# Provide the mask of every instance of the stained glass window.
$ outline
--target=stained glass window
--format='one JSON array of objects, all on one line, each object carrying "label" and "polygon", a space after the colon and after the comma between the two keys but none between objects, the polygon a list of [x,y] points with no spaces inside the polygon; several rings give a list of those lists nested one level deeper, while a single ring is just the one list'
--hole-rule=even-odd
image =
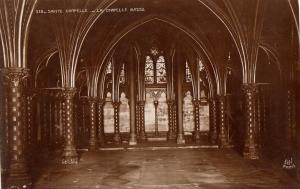
[{"label": "stained glass window", "polygon": [[122,84],[126,83],[125,82],[125,67],[123,63],[120,73],[119,83],[120,82]]},{"label": "stained glass window", "polygon": [[166,83],[166,71],[165,60],[163,56],[159,56],[156,63],[156,79],[157,83]]},{"label": "stained glass window", "polygon": [[153,84],[154,82],[154,66],[153,61],[150,56],[146,56],[145,71],[145,83],[148,84]]},{"label": "stained glass window", "polygon": [[186,62],[185,68],[186,72],[185,77],[186,82],[192,82],[192,76],[187,60]]}]

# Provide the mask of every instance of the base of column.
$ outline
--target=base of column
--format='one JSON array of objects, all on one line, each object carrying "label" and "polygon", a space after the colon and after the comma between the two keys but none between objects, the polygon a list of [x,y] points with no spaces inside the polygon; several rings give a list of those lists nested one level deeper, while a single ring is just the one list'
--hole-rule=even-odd
[{"label": "base of column", "polygon": [[196,144],[199,144],[201,140],[200,141],[201,138],[200,131],[196,131],[195,130],[194,135],[193,137]]},{"label": "base of column", "polygon": [[176,140],[176,134],[172,132],[168,132],[167,136],[167,140]]},{"label": "base of column", "polygon": [[121,137],[119,133],[115,133],[113,139],[115,144],[121,144]]},{"label": "base of column", "polygon": [[184,134],[178,134],[177,139],[177,144],[185,144],[185,141]]},{"label": "base of column", "polygon": [[210,140],[211,144],[216,145],[218,142],[217,138],[217,134],[213,134],[210,136]]},{"label": "base of column", "polygon": [[225,136],[220,136],[219,142],[218,146],[220,147],[218,148],[228,148],[229,146],[228,142]]},{"label": "base of column", "polygon": [[12,165],[10,165],[10,170],[7,171],[9,172],[5,183],[5,188],[30,188],[32,187],[32,183],[31,178],[29,175],[25,166],[24,163],[16,163]]},{"label": "base of column", "polygon": [[99,147],[100,146],[104,146],[105,144],[104,136],[100,136],[102,137],[99,137],[98,142]]},{"label": "base of column", "polygon": [[147,137],[146,133],[141,133],[139,137],[139,140],[142,141],[147,141]]},{"label": "base of column", "polygon": [[243,150],[243,155],[244,159],[248,159],[252,160],[259,159],[259,153],[256,147],[252,146],[253,147],[245,147],[244,152]]},{"label": "base of column", "polygon": [[28,189],[32,188],[32,182],[29,176],[25,177],[21,177],[17,176],[19,177],[8,177],[6,182],[5,184],[5,188],[12,189],[19,189],[24,188]]},{"label": "base of column", "polygon": [[62,158],[62,164],[77,164],[78,162],[78,155],[76,149],[72,146],[68,146],[64,148]]},{"label": "base of column", "polygon": [[137,145],[137,139],[135,134],[130,134],[129,145]]},{"label": "base of column", "polygon": [[97,146],[96,141],[90,141],[89,144],[89,151],[96,151],[97,150]]}]

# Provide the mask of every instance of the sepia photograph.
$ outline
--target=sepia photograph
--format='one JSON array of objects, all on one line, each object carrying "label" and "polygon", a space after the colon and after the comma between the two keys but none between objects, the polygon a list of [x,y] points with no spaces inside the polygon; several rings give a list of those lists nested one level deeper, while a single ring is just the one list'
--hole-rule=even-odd
[{"label": "sepia photograph", "polygon": [[198,189],[300,189],[300,107],[299,0],[0,0],[0,158],[1,162],[0,189]]}]

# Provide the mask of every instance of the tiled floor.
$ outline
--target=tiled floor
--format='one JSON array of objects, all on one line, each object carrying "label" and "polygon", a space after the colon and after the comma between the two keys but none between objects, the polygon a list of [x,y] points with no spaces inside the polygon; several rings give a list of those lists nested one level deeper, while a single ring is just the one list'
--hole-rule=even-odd
[{"label": "tiled floor", "polygon": [[243,189],[246,188],[268,188],[273,189],[280,188],[293,189],[300,188],[286,173],[279,169],[272,167],[268,162],[258,161],[247,161],[242,158],[232,150],[206,149],[185,149],[151,150],[142,150],[137,150],[101,151],[97,152],[84,152],[81,157],[79,164],[67,167],[57,164],[45,166],[39,170],[42,173],[36,182],[35,188],[60,188],[71,189],[76,188],[80,189],[101,188],[107,189],[114,188],[127,189],[131,188],[142,189],[152,189],[157,188],[170,189],[183,188],[181,189],[196,188],[210,189],[229,188]]}]

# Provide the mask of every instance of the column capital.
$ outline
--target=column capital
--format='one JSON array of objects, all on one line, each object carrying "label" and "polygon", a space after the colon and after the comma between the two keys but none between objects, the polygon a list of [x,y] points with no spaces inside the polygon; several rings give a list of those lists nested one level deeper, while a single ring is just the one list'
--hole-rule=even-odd
[{"label": "column capital", "polygon": [[167,100],[167,104],[170,106],[174,104],[176,102],[173,100]]},{"label": "column capital", "polygon": [[192,101],[194,105],[199,106],[201,102],[199,99],[193,99],[193,101]]},{"label": "column capital", "polygon": [[62,97],[66,98],[70,98],[69,99],[74,97],[74,96],[76,92],[76,88],[64,88],[61,92]]},{"label": "column capital", "polygon": [[250,83],[248,84],[244,84],[242,85],[242,89],[245,93],[249,94],[250,93],[256,93],[258,90],[258,85],[254,83]]},{"label": "column capital", "polygon": [[97,102],[99,106],[104,106],[105,102],[105,100],[103,99],[97,99]]},{"label": "column capital", "polygon": [[142,100],[143,101],[139,101],[136,103],[140,106],[145,106],[145,104],[146,102]]},{"label": "column capital", "polygon": [[120,106],[121,102],[117,101],[113,101],[115,102],[112,102],[112,104],[114,108],[118,108]]},{"label": "column capital", "polygon": [[90,104],[98,102],[97,101],[97,97],[88,97],[88,101]]},{"label": "column capital", "polygon": [[2,70],[1,68],[1,73],[2,73],[5,79],[5,82],[10,85],[14,86],[18,86],[22,80],[29,76],[29,70],[25,68],[3,68]]}]

